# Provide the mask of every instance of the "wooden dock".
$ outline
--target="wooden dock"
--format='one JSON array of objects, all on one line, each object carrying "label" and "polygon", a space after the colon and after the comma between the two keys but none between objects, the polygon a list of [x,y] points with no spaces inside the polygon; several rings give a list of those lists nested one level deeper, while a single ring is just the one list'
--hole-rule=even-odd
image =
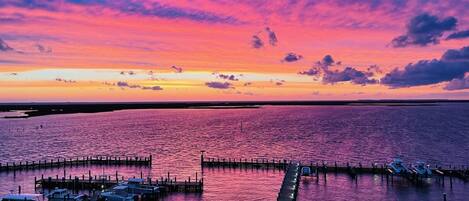
[{"label": "wooden dock", "polygon": [[[369,165],[364,165],[361,163],[351,164],[353,163],[338,163],[336,162],[328,163],[324,161],[313,163],[299,162],[300,167],[308,167],[321,173],[344,173],[349,175],[354,178],[359,174],[376,174],[387,175],[391,174],[387,170],[387,164],[372,163]],[[246,159],[240,158],[236,159],[230,158],[208,158],[201,155],[201,162],[202,168],[206,167],[211,168],[218,168],[222,167],[233,168],[277,168],[287,170],[287,166],[296,162],[289,160],[283,160],[253,159]],[[444,167],[440,166],[435,166],[431,168],[435,175],[453,178],[458,178],[464,181],[469,181],[469,171],[468,167],[460,166],[461,167],[451,166]]]},{"label": "wooden dock", "polygon": [[293,164],[289,164],[286,170],[286,172],[279,191],[277,199],[279,201],[292,201],[296,200],[299,185],[300,177],[300,165],[299,163],[295,163]]},{"label": "wooden dock", "polygon": [[227,158],[229,159],[221,158],[202,158],[202,166],[205,167],[214,167],[243,168],[269,168],[286,169],[289,164],[292,161],[282,160],[269,160],[261,158],[249,159],[241,159]]},{"label": "wooden dock", "polygon": [[34,161],[14,162],[4,164],[0,163],[0,172],[15,171],[28,170],[45,169],[49,168],[66,167],[82,166],[91,165],[117,165],[140,166],[151,166],[152,162],[152,154],[148,157],[141,157],[137,156],[133,157],[126,156],[122,157],[112,156],[95,156],[81,157],[77,157],[66,159],[55,159]]},{"label": "wooden dock", "polygon": [[[61,178],[53,178],[49,177],[47,178],[35,179],[35,188],[51,189],[58,188],[64,188],[75,191],[84,190],[102,190],[110,188],[116,185],[120,182],[125,181],[124,178],[120,179],[116,177],[111,179],[110,177],[101,177],[96,176],[92,177],[78,176],[70,177],[68,178],[63,177]],[[158,186],[160,187],[162,193],[180,192],[193,193],[199,193],[203,191],[203,178],[197,178],[194,180],[189,179],[183,181],[179,181],[175,178],[163,178],[154,180],[150,178],[147,178],[143,185]]]}]

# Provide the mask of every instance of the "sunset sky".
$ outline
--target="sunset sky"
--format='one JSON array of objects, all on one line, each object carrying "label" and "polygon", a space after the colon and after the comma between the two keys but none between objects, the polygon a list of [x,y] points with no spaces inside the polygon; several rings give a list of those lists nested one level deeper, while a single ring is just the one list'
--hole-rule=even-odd
[{"label": "sunset sky", "polygon": [[264,0],[164,0],[158,1],[112,0],[0,0],[0,102],[61,101],[170,101],[199,100],[300,100],[445,98],[450,99],[469,99],[469,0],[418,0],[322,1],[292,0],[288,1]]}]

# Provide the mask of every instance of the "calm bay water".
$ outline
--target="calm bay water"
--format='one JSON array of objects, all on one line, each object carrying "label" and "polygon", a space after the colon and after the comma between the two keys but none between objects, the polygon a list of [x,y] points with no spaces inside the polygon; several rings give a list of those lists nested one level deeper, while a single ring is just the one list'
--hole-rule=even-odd
[{"label": "calm bay water", "polygon": [[[320,160],[345,162],[384,163],[399,154],[407,161],[423,160],[432,164],[446,164],[469,165],[469,104],[450,103],[437,106],[291,106],[276,107],[268,106],[257,109],[189,109],[133,110],[88,114],[53,115],[26,119],[0,119],[0,163],[7,162],[93,155],[154,155],[154,164],[152,168],[122,167],[116,168],[124,176],[139,175],[141,170],[146,176],[159,177],[169,171],[178,178],[195,177],[196,172],[200,173],[200,150],[205,150],[209,157],[253,158],[258,157],[312,161]],[[334,175],[326,182],[317,183],[304,178],[300,187],[299,200],[441,200],[440,194],[447,192],[451,200],[463,200],[469,196],[469,185],[455,183],[453,190],[433,184],[423,190],[397,183],[389,186],[379,178],[366,176],[354,185],[346,175]],[[202,195],[177,195],[167,198],[171,200],[275,200],[284,172],[218,169],[204,169],[205,190]],[[10,173],[0,173],[0,195],[21,185],[26,192],[32,192],[33,177],[43,174],[47,176],[63,175],[63,169],[52,169],[32,172]],[[97,173],[104,172],[113,175],[115,168],[86,167],[66,169],[71,175],[85,174],[90,169]]]}]

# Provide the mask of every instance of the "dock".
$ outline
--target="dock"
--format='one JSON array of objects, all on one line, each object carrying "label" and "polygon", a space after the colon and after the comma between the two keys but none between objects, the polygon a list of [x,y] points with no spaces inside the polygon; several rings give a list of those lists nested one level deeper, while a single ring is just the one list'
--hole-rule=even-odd
[{"label": "dock", "polygon": [[300,177],[300,164],[298,163],[294,163],[296,164],[291,164],[288,166],[278,194],[277,201],[292,201],[296,200],[299,185]]},{"label": "dock", "polygon": [[[354,163],[356,164],[348,163],[328,162],[324,161],[320,162],[304,162],[298,161],[300,167],[309,167],[323,173],[345,173],[353,176],[359,174],[390,174],[387,170],[387,164],[370,163],[369,165],[363,165],[366,163]],[[201,166],[209,168],[221,168],[225,167],[236,168],[276,168],[286,170],[289,165],[296,163],[295,161],[282,159],[284,160],[267,159],[263,158],[247,159],[240,158],[236,159],[232,158],[212,158],[201,156]],[[449,166],[445,167],[441,166],[435,166],[430,169],[437,175],[441,175],[455,177],[465,181],[469,181],[469,168],[464,166]]]},{"label": "dock", "polygon": [[4,164],[0,163],[0,172],[30,170],[45,169],[49,168],[66,167],[74,167],[90,165],[115,165],[138,166],[151,166],[152,162],[152,155],[146,157],[135,156],[131,157],[127,156],[120,157],[116,156],[96,156],[78,157],[58,159],[42,160],[34,161],[12,162],[8,162]]},{"label": "dock", "polygon": [[[110,188],[116,185],[120,182],[126,181],[123,177],[119,178],[116,173],[115,177],[100,175],[101,176],[94,175],[96,176],[71,176],[71,175],[67,178],[64,177],[60,178],[58,176],[54,178],[51,177],[38,179],[35,178],[34,185],[35,189],[40,188],[44,189],[65,188],[73,191],[86,190],[98,190],[98,191]],[[189,193],[201,193],[203,190],[203,178],[197,178],[197,173],[195,179],[188,178],[182,181],[180,180],[178,181],[176,177],[170,178],[168,172],[168,177],[164,178],[162,177],[158,179],[153,179],[149,177],[145,178],[144,185],[157,186],[161,187],[162,193],[182,192]]]},{"label": "dock", "polygon": [[[328,173],[339,173],[348,174],[352,179],[356,181],[359,174],[379,174],[382,178],[386,177],[386,181],[393,182],[393,177],[397,176],[401,176],[408,180],[413,184],[418,186],[418,185],[422,184],[422,178],[416,174],[412,173],[408,173],[399,175],[394,175],[389,172],[386,164],[371,163],[370,165],[364,165],[361,163],[342,163],[334,162],[330,163],[324,161],[313,163],[311,160],[310,163],[298,161],[260,158],[249,159],[241,158],[236,159],[232,158],[215,158],[205,157],[202,151],[201,160],[201,164],[202,168],[245,168],[268,169],[280,169],[285,171],[285,175],[279,192],[277,200],[285,201],[296,200],[301,175],[300,170],[304,167],[308,167],[315,171],[316,182],[319,181],[320,174],[326,182]],[[465,182],[469,181],[469,168],[466,166],[447,166],[445,167],[437,165],[431,168],[438,182],[445,186],[445,177],[449,177],[450,186],[452,187],[453,178],[457,178],[462,180]]]}]

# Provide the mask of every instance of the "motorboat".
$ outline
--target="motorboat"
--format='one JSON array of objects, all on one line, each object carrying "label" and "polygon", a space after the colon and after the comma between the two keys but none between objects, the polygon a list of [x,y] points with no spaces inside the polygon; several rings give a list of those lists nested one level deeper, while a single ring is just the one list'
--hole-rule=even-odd
[{"label": "motorboat", "polygon": [[429,166],[430,165],[427,165],[423,162],[419,161],[414,165],[412,167],[412,171],[416,174],[420,176],[427,177],[431,177],[432,175],[432,171]]},{"label": "motorboat", "polygon": [[127,182],[122,182],[118,184],[110,189],[102,193],[101,194],[101,195],[105,200],[110,201],[132,201],[140,197],[147,195],[151,195],[159,192],[159,188],[158,186],[148,185],[144,184],[144,179],[138,178],[132,178],[125,181]]},{"label": "motorboat", "polygon": [[309,176],[313,173],[312,172],[310,167],[302,167],[301,170],[301,175],[304,176]]},{"label": "motorboat", "polygon": [[1,201],[43,201],[42,196],[41,194],[8,194],[2,197]]},{"label": "motorboat", "polygon": [[74,194],[69,193],[67,189],[64,189],[56,188],[46,195],[49,201],[85,201],[89,200],[88,196],[83,194],[76,195]]},{"label": "motorboat", "polygon": [[301,175],[304,176],[311,176],[317,174],[316,169],[310,168],[312,167],[305,166],[301,168]]},{"label": "motorboat", "polygon": [[389,164],[388,165],[388,171],[393,174],[404,174],[409,172],[409,169],[408,169],[400,158],[396,158]]}]

